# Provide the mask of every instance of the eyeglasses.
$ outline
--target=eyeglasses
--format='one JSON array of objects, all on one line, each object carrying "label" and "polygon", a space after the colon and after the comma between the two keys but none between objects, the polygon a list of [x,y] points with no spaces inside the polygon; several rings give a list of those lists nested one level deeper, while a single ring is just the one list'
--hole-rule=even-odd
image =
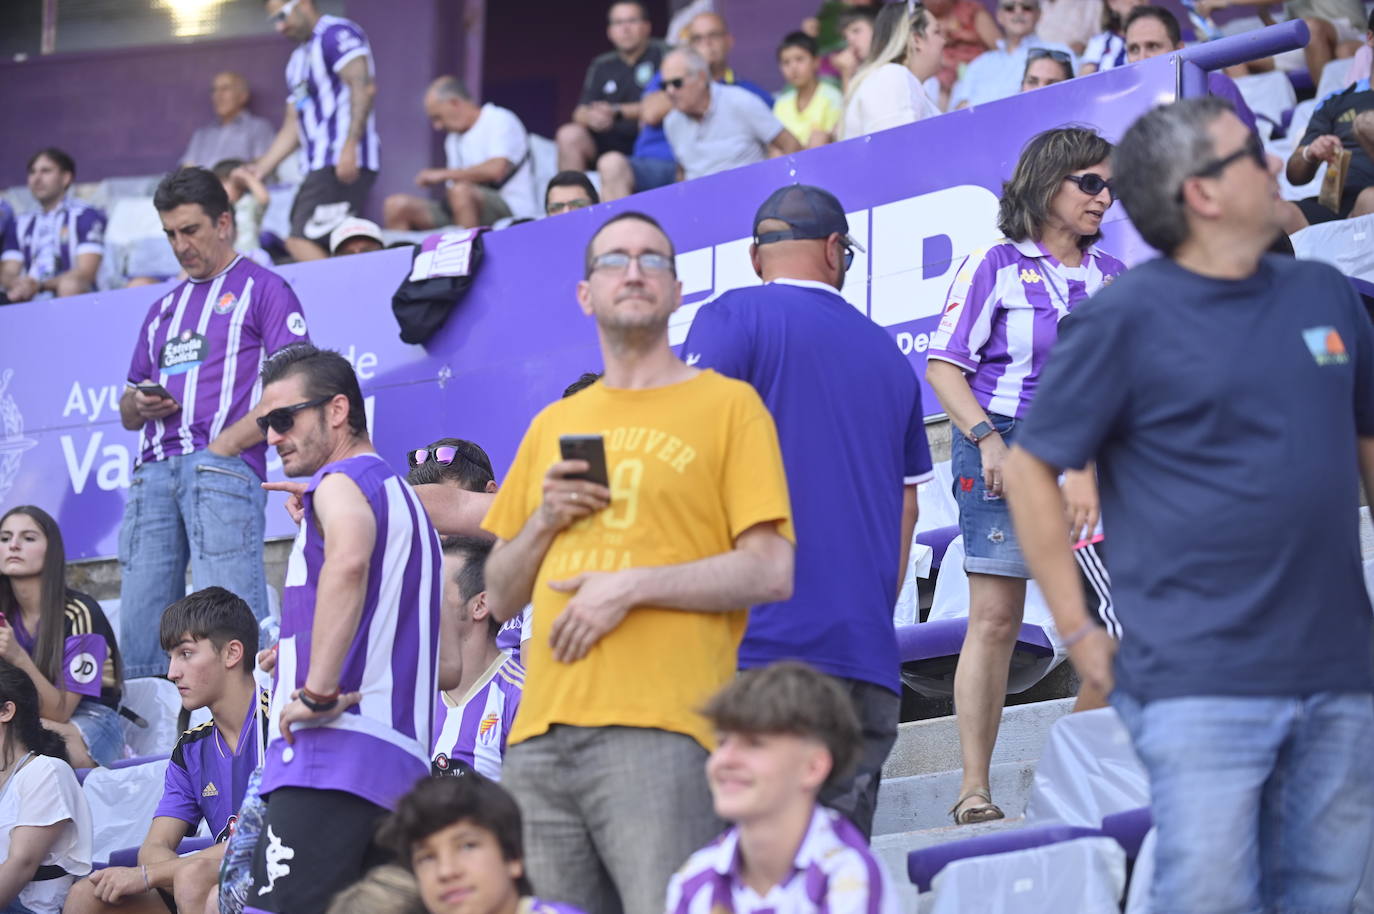
[{"label": "eyeglasses", "polygon": [[460,448],[450,445],[441,445],[428,448],[419,448],[407,452],[407,461],[410,468],[414,468],[427,462],[431,462],[441,465],[449,465],[456,459],[460,458],[485,472],[490,472],[489,467],[484,466],[463,452]]},{"label": "eyeglasses", "polygon": [[614,251],[600,255],[592,260],[591,267],[593,272],[599,271],[614,274],[626,273],[632,260],[637,263],[641,273],[655,275],[675,272],[675,265],[672,257],[661,253],[649,251],[634,255],[618,251]]},{"label": "eyeglasses", "polygon": [[727,34],[723,31],[713,31],[689,36],[689,44],[697,44],[706,41],[723,39]]},{"label": "eyeglasses", "polygon": [[280,435],[290,431],[294,424],[296,413],[302,410],[319,406],[332,400],[335,394],[331,394],[308,401],[288,406],[276,408],[255,420],[261,432],[265,437],[269,429]]},{"label": "eyeglasses", "polygon": [[592,206],[592,202],[589,198],[581,197],[566,201],[556,201],[548,204],[546,210],[547,214],[551,215],[560,213],[566,210],[571,210]]},{"label": "eyeglasses", "polygon": [[1071,67],[1072,60],[1069,54],[1057,50],[1045,48],[1034,48],[1029,51],[1027,59],[1030,61],[1048,58],[1066,66]]},{"label": "eyeglasses", "polygon": [[1000,4],[1000,9],[1004,12],[1014,12],[1019,10],[1025,12],[1035,12],[1039,10],[1039,6],[1035,3],[1019,2],[1009,2]]},{"label": "eyeglasses", "polygon": [[1110,199],[1115,200],[1111,179],[1105,179],[1092,171],[1081,175],[1066,175],[1065,179],[1075,184],[1085,194],[1091,197],[1098,196],[1105,189],[1108,193]]},{"label": "eyeglasses", "polygon": [[285,21],[294,11],[300,0],[289,0],[278,11],[268,16],[268,20],[269,24],[274,26]]},{"label": "eyeglasses", "polygon": [[[781,241],[796,240],[825,240],[825,238],[797,238],[795,229],[784,230],[759,234],[755,236],[754,243],[759,246]],[[855,255],[854,247],[842,238],[840,244],[844,254],[844,264],[846,271],[850,269]]]},{"label": "eyeglasses", "polygon": [[671,91],[681,89],[686,83],[686,78],[678,77],[680,78],[669,79],[665,79],[662,84],[665,90]]},{"label": "eyeglasses", "polygon": [[[1208,178],[1217,176],[1233,163],[1247,157],[1251,158],[1258,167],[1267,173],[1269,169],[1269,162],[1263,146],[1257,135],[1252,132],[1243,146],[1238,150],[1227,156],[1214,160],[1186,177],[1184,181],[1193,178]],[[1182,184],[1175,198],[1181,201],[1183,197]]]}]

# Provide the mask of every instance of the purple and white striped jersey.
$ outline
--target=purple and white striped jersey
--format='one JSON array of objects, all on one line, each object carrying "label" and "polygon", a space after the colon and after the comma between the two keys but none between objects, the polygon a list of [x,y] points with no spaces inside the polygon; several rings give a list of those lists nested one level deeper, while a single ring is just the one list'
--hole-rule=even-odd
[{"label": "purple and white striped jersey", "polygon": [[545,901],[531,896],[526,896],[520,899],[516,914],[585,914],[582,910],[573,906],[563,903]]},{"label": "purple and white striped jersey", "polygon": [[693,854],[669,882],[666,914],[820,914],[826,912],[864,912],[868,914],[898,914],[902,908],[883,867],[874,857],[862,833],[840,813],[817,804],[788,878],[761,896],[744,882],[741,870],[738,827],[729,829],[712,843]]},{"label": "purple and white striped jersey", "polygon": [[518,657],[521,644],[532,636],[532,604],[527,604],[521,613],[508,620],[500,626],[496,639],[496,647],[503,651],[510,651]]},{"label": "purple and white striped jersey", "polygon": [[1123,262],[1093,246],[1087,250],[1079,267],[1067,267],[1031,240],[1016,242],[1004,240],[987,249],[971,253],[962,264],[950,289],[940,324],[932,336],[927,358],[951,362],[964,370],[976,400],[987,412],[1023,418],[1032,400],[1039,376],[1058,336],[1058,322],[1091,295],[1126,270]]},{"label": "purple and white striped jersey", "polygon": [[[245,416],[259,397],[258,372],[263,361],[283,346],[309,341],[302,307],[295,294],[279,275],[239,256],[220,274],[205,280],[188,279],[151,306],[141,328],[127,378],[130,386],[151,379],[159,382],[183,408],[162,419],[146,423],[140,435],[140,464],[200,451],[226,427]],[[265,474],[265,443],[257,443],[239,455],[263,478]]]},{"label": "purple and white striped jersey", "polygon": [[[297,112],[303,171],[311,172],[335,165],[351,126],[351,90],[338,74],[348,63],[361,56],[367,59],[369,70],[375,76],[373,58],[366,36],[360,27],[349,20],[330,15],[321,15],[310,38],[294,50],[286,66],[287,101]],[[380,162],[379,139],[375,122],[375,111],[369,111],[367,126],[358,144],[357,164],[360,169],[378,171]]]},{"label": "purple and white striped jersey", "polygon": [[525,678],[525,668],[511,655],[502,653],[471,688],[459,704],[442,692],[436,705],[434,763],[437,773],[444,773],[454,760],[461,762],[491,780],[499,781],[509,731],[519,705]]},{"label": "purple and white striped jersey", "polygon": [[[374,452],[326,464],[311,478],[303,499],[305,512],[289,559],[285,583],[269,746],[260,788],[264,796],[281,786],[346,791],[388,809],[420,778],[429,773],[437,687],[437,637],[442,576],[439,539],[413,489]],[[338,687],[345,692],[361,692],[361,701],[330,722],[294,730],[295,746],[288,746],[279,733],[278,720],[293,691],[304,686],[308,674],[319,577],[324,560],[324,541],[315,519],[313,496],[324,477],[343,473],[357,485],[368,502],[376,520],[376,540],[369,563],[364,602],[356,634],[343,663]]]},{"label": "purple and white striped jersey", "polygon": [[[70,270],[76,265],[78,254],[104,254],[103,235],[107,219],[102,211],[76,198],[68,197],[51,211],[34,210],[13,218],[0,237],[0,261],[17,261],[24,264],[25,274],[41,282]],[[0,213],[0,226],[7,222]]]},{"label": "purple and white striped jersey", "polygon": [[15,222],[15,216],[12,208],[7,201],[0,199],[0,254],[8,247],[7,242],[7,236],[11,230]]}]

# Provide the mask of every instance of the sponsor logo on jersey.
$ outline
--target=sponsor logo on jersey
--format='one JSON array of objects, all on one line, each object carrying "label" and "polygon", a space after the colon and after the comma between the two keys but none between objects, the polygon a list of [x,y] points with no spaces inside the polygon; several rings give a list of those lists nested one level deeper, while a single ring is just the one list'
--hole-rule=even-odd
[{"label": "sponsor logo on jersey", "polygon": [[286,323],[287,329],[293,334],[297,336],[304,336],[307,331],[307,326],[306,321],[302,313],[298,311],[293,311],[287,316]]},{"label": "sponsor logo on jersey", "polygon": [[205,337],[186,328],[174,339],[169,339],[162,348],[160,359],[161,370],[168,374],[179,374],[187,372],[199,366],[208,357],[209,345]]},{"label": "sponsor logo on jersey", "polygon": [[1043,281],[1041,274],[1037,271],[1028,269],[1023,269],[1020,273],[1019,277],[1022,282],[1028,284],[1037,284]]},{"label": "sponsor logo on jersey", "polygon": [[99,665],[93,655],[87,651],[74,655],[68,665],[68,674],[75,683],[83,685],[93,682],[99,674]]},{"label": "sponsor logo on jersey", "polygon": [[1318,365],[1323,366],[1345,364],[1349,359],[1343,340],[1335,328],[1330,326],[1320,326],[1302,330],[1303,338]]},{"label": "sponsor logo on jersey", "polygon": [[208,782],[202,790],[202,797],[205,798],[217,797],[219,792],[216,786],[213,782]]}]

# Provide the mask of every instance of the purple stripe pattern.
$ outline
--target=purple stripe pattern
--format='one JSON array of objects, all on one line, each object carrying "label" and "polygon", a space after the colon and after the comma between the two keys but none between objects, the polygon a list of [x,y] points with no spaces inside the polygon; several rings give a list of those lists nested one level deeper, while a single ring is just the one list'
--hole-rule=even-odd
[{"label": "purple stripe pattern", "polygon": [[78,255],[88,253],[103,254],[106,217],[102,211],[79,199],[68,197],[50,211],[35,210],[21,214],[7,226],[6,212],[0,212],[0,260],[22,262],[25,274],[41,281],[71,270],[76,264]]},{"label": "purple stripe pattern", "polygon": [[[296,109],[302,146],[302,164],[305,171],[316,171],[336,164],[351,125],[351,91],[338,73],[353,60],[363,57],[374,76],[372,54],[365,34],[359,26],[349,20],[325,14],[318,21],[310,38],[293,51],[286,68],[288,102]],[[375,112],[369,112],[367,124],[358,145],[357,160],[359,169],[378,171],[380,166],[380,146],[375,121]]]},{"label": "purple stripe pattern", "polygon": [[1033,241],[1003,241],[969,256],[960,267],[946,299],[946,305],[936,332],[932,335],[928,358],[951,362],[963,368],[975,397],[987,412],[1017,417],[1024,416],[1033,398],[1040,373],[1057,339],[1059,322],[1095,292],[1125,270],[1124,263],[1094,246],[1085,251],[1080,266],[1067,267]]},{"label": "purple stripe pattern", "polygon": [[508,735],[518,709],[524,686],[525,669],[514,657],[503,655],[492,669],[470,689],[467,699],[460,705],[451,705],[441,699],[436,704],[434,761],[437,768],[444,770],[447,766],[440,758],[461,761],[489,779],[499,781]]}]

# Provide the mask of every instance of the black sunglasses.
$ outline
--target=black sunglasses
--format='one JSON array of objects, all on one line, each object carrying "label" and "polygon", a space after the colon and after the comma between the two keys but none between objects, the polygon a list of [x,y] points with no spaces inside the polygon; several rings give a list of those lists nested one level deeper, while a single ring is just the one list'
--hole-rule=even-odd
[{"label": "black sunglasses", "polygon": [[667,79],[663,80],[662,84],[665,90],[672,90],[681,89],[686,82],[686,78],[675,78],[673,79]]},{"label": "black sunglasses", "polygon": [[1093,172],[1089,172],[1082,175],[1066,175],[1065,179],[1075,184],[1082,192],[1091,197],[1099,195],[1104,189],[1108,191],[1109,197],[1115,200],[1111,179],[1105,179]]},{"label": "black sunglasses", "polygon": [[[1252,132],[1243,146],[1228,156],[1216,159],[1189,175],[1184,179],[1216,177],[1233,163],[1247,157],[1251,158],[1258,167],[1265,172],[1269,172],[1269,164],[1266,152],[1258,136]],[[1183,189],[1181,184],[1175,198],[1180,201],[1183,199]]]},{"label": "black sunglasses", "polygon": [[296,413],[305,409],[319,406],[332,400],[335,395],[331,394],[308,401],[288,406],[276,408],[255,420],[262,434],[266,436],[269,428],[279,434],[285,434],[293,427]]},{"label": "black sunglasses", "polygon": [[1066,66],[1071,66],[1072,61],[1070,56],[1065,52],[1047,48],[1034,48],[1029,51],[1028,56],[1028,61],[1048,58]]},{"label": "black sunglasses", "polygon": [[448,445],[442,445],[426,448],[418,448],[407,452],[407,461],[411,469],[427,462],[431,462],[441,465],[449,465],[456,459],[461,458],[479,469],[489,473],[489,468],[483,466],[456,446]]}]

